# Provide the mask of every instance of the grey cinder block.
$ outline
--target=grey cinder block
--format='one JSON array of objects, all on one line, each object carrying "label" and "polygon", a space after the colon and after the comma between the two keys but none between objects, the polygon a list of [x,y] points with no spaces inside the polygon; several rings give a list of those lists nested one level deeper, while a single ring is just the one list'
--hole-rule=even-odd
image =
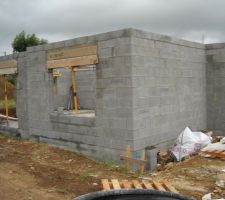
[{"label": "grey cinder block", "polygon": [[146,169],[149,170],[154,170],[156,168],[157,164],[157,152],[158,152],[156,148],[157,147],[151,146],[145,148],[146,152],[146,158],[147,162]]}]

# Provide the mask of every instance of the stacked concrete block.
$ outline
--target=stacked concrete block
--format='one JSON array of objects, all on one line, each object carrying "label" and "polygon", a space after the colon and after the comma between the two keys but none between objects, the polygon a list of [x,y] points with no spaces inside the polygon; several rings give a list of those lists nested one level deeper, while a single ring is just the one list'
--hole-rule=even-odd
[{"label": "stacked concrete block", "polygon": [[[154,151],[149,154],[155,164],[155,147],[164,147],[170,144],[187,125],[194,130],[199,130],[207,127],[216,130],[224,130],[223,121],[224,117],[223,106],[224,95],[223,88],[224,84],[223,79],[225,72],[223,68],[224,56],[224,45],[206,46],[202,44],[186,41],[133,29],[125,29],[116,31],[59,42],[35,47],[29,47],[25,53],[18,56],[18,105],[19,127],[25,136],[56,145],[70,148],[99,159],[108,160],[119,160],[119,155],[124,152],[126,145],[130,145],[133,152],[149,146],[154,147]],[[60,69],[61,77],[54,79],[51,70],[46,69],[46,54],[47,50],[89,44],[97,44],[99,62],[96,66],[96,70],[84,71],[77,72],[78,98],[81,109],[90,109],[95,110],[95,116],[83,117],[57,111],[59,107],[67,107],[71,82],[71,71]],[[208,63],[206,76],[206,62]],[[208,55],[206,61],[206,52]]]},{"label": "stacked concrete block", "polygon": [[89,67],[84,70],[88,70],[86,71],[78,71],[76,75],[77,79],[77,87],[78,99],[79,105],[81,109],[86,109],[95,110],[95,106],[96,102],[95,103],[96,95],[96,71],[95,66],[87,66]]},{"label": "stacked concrete block", "polygon": [[18,120],[18,125],[20,133],[21,134],[23,138],[29,138],[29,127],[28,108],[28,104],[27,85],[27,69],[26,58],[26,54],[19,56],[18,60],[17,61],[17,70],[18,74],[17,79],[17,90],[16,95],[17,93],[16,105],[16,109]]},{"label": "stacked concrete block", "polygon": [[208,44],[210,45],[206,45],[207,63],[207,127],[212,130],[216,133],[220,135],[225,135],[225,115],[224,113],[225,107],[224,103],[225,99],[225,45],[223,44]]},{"label": "stacked concrete block", "polygon": [[204,45],[193,43],[189,43],[179,40],[174,40],[168,37],[152,35],[146,32],[136,30],[135,37],[131,37],[132,58],[133,102],[133,137],[134,151],[149,146],[156,145],[169,142],[175,139],[180,132],[187,126],[191,127],[194,130],[199,130],[206,127],[206,75],[205,66],[206,62],[205,55],[205,49]]},{"label": "stacked concrete block", "polygon": [[[76,149],[86,154],[103,159],[118,159],[115,155],[119,155],[125,149],[126,144],[130,143],[129,137],[132,137],[132,132],[127,129],[127,121],[132,121],[132,88],[130,45],[129,30],[124,30],[93,36],[80,38],[73,40],[41,46],[28,48],[26,59],[27,87],[27,105],[29,122],[28,127],[30,137],[38,140],[52,143],[58,145]],[[70,71],[60,70],[62,77],[57,78],[55,83],[51,72],[46,69],[46,50],[74,45],[87,44],[94,44],[98,45],[99,64],[96,66],[98,70],[77,72],[78,92],[78,97],[81,108],[88,109],[96,109],[96,117],[85,118],[77,116],[70,116],[55,111],[60,107],[66,107],[69,95],[68,90],[71,83]]]}]

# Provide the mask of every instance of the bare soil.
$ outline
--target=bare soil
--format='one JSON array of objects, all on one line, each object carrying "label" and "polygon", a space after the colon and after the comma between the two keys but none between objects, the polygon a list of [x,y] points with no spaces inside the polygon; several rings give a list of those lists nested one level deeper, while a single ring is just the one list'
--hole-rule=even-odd
[{"label": "bare soil", "polygon": [[[91,192],[102,190],[100,182],[102,178],[132,179],[138,177],[138,174],[128,172],[123,168],[111,163],[106,164],[94,161],[80,154],[53,147],[46,144],[39,144],[29,141],[13,139],[0,134],[0,200],[15,200],[19,199],[24,200],[69,200],[77,196]],[[156,180],[167,180],[179,190],[181,194],[193,196],[200,200],[205,193],[218,191],[214,194],[218,196],[224,195],[224,189],[218,188],[215,184],[216,180],[222,177],[224,172],[220,171],[225,168],[225,161],[217,159],[210,159],[199,156],[194,156],[181,163],[171,163],[166,165],[162,171],[144,174],[144,176]]]},{"label": "bare soil", "polygon": [[100,182],[102,178],[129,178],[136,177],[135,175],[127,173],[123,168],[120,168],[114,164],[105,164],[91,160],[80,154],[49,146],[46,144],[40,144],[29,141],[19,140],[14,139],[1,135],[0,136],[0,200],[28,199],[37,200],[59,200],[69,200],[77,196],[91,192],[101,190],[101,186]]},{"label": "bare soil", "polygon": [[221,171],[225,169],[225,161],[217,158],[206,158],[200,155],[196,155],[186,159],[182,162],[176,163],[170,163],[165,166],[162,170],[154,174],[156,180],[169,180],[178,191],[182,194],[195,197],[196,199],[201,200],[204,194],[212,193],[212,197],[216,199],[217,198],[225,198],[225,187],[218,187],[215,182],[220,180],[225,182],[225,172]]}]

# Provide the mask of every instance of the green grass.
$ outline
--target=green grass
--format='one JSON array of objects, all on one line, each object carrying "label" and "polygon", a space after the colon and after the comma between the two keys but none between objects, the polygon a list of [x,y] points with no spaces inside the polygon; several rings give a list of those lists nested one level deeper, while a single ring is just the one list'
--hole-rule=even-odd
[{"label": "green grass", "polygon": [[[15,108],[16,107],[16,103],[15,99],[9,99],[8,102],[8,108]],[[0,100],[0,109],[4,109],[5,108],[5,104],[4,100]]]},{"label": "green grass", "polygon": [[90,173],[87,171],[82,171],[81,173],[80,171],[80,175],[79,173],[81,180],[84,180],[90,176]]}]

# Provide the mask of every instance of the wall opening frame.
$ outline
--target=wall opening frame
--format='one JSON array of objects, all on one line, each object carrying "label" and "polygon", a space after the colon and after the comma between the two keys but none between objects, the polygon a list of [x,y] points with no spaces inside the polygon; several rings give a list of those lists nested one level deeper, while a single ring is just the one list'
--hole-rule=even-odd
[{"label": "wall opening frame", "polygon": [[65,48],[61,48],[47,51],[47,69],[52,69],[53,71],[53,77],[55,73],[55,77],[58,75],[56,71],[57,68],[71,68],[71,77],[72,87],[74,106],[75,113],[78,113],[78,104],[77,89],[76,72],[88,65],[96,65],[98,62],[97,49],[97,45],[83,45],[79,46]]}]

